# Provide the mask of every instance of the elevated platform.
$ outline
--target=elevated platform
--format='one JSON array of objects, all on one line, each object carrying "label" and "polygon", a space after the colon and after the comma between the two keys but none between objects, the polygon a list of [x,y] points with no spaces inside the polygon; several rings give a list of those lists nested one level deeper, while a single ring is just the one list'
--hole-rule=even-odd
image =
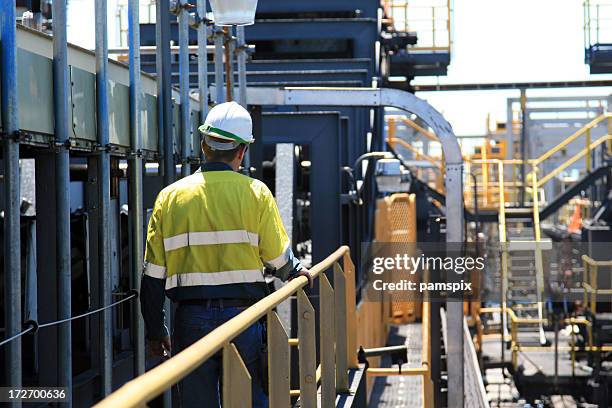
[{"label": "elevated platform", "polygon": [[589,65],[591,74],[612,73],[612,44],[596,43],[585,49],[585,63]]}]

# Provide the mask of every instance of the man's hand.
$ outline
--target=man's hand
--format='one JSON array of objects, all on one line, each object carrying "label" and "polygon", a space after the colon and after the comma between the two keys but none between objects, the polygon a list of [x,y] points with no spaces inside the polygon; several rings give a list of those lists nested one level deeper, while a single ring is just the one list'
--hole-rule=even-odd
[{"label": "man's hand", "polygon": [[171,341],[170,336],[166,336],[161,339],[155,340],[148,340],[148,343],[150,351],[153,356],[170,358],[171,352]]},{"label": "man's hand", "polygon": [[304,268],[303,268],[291,278],[288,280],[290,281],[301,276],[306,276],[308,280],[310,289],[311,288],[313,288],[314,284],[313,278],[308,269]]}]

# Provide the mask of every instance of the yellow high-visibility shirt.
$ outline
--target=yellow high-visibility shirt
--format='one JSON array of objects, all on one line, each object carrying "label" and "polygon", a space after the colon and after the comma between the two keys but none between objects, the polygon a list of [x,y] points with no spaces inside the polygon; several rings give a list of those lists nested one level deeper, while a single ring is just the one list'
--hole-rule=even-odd
[{"label": "yellow high-visibility shirt", "polygon": [[285,266],[292,256],[290,241],[286,233],[273,195],[264,183],[230,170],[216,171],[201,171],[180,180],[162,190],[157,197],[148,227],[144,274],[159,279],[165,279],[166,294],[174,300],[198,298],[248,298],[265,296],[267,292],[263,272],[263,265],[277,269]]}]

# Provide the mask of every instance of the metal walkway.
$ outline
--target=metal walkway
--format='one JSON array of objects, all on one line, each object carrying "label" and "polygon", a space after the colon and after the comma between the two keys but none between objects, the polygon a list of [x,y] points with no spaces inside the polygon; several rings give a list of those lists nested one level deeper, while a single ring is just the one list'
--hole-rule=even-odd
[{"label": "metal walkway", "polygon": [[[423,406],[422,395],[422,376],[390,376],[388,377],[377,377],[375,381],[370,399],[369,407],[373,408],[400,407],[417,407],[419,408]],[[392,327],[389,336],[389,344],[395,345],[406,344],[408,348],[407,352],[408,358],[408,363],[404,364],[401,368],[416,368],[421,367],[422,357],[422,344],[421,322],[417,323],[411,323]],[[381,367],[391,367],[390,358],[386,357],[381,360]]]}]

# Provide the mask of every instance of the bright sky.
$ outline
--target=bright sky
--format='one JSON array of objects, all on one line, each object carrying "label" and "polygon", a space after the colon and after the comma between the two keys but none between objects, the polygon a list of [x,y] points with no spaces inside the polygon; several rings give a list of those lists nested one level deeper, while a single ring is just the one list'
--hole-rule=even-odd
[{"label": "bright sky", "polygon": [[[453,46],[451,52],[451,63],[446,77],[418,77],[415,83],[427,84],[508,82],[531,81],[562,81],[596,79],[612,79],[612,75],[590,75],[588,66],[584,64],[583,0],[455,0],[453,19]],[[492,120],[506,120],[506,98],[520,96],[518,91],[478,91],[418,93],[419,97],[426,99],[445,115],[458,135],[480,135],[486,133],[486,115],[490,112]],[[527,90],[527,96],[557,96],[606,95],[612,93],[612,88],[600,88],[544,90]]]},{"label": "bright sky", "polygon": [[[612,75],[589,75],[588,65],[584,65],[583,0],[454,0],[453,27],[453,46],[451,52],[451,63],[446,77],[422,77],[415,80],[416,84],[449,83],[470,83],[544,81],[564,81],[594,79],[612,79]],[[492,124],[495,120],[506,121],[506,98],[520,96],[518,91],[478,91],[418,93],[420,97],[426,99],[445,115],[458,135],[483,135],[486,131],[486,116],[491,113]],[[68,35],[70,41],[89,48],[94,47],[94,10],[90,0],[69,0],[68,17]],[[567,96],[612,94],[612,88],[528,90],[527,96]],[[123,0],[108,0],[109,47],[119,45],[117,10]],[[612,42],[612,27],[601,33],[610,37],[608,42]],[[602,13],[608,12],[612,18],[612,7],[607,7]],[[422,0],[413,0],[422,4],[428,4]]]}]

